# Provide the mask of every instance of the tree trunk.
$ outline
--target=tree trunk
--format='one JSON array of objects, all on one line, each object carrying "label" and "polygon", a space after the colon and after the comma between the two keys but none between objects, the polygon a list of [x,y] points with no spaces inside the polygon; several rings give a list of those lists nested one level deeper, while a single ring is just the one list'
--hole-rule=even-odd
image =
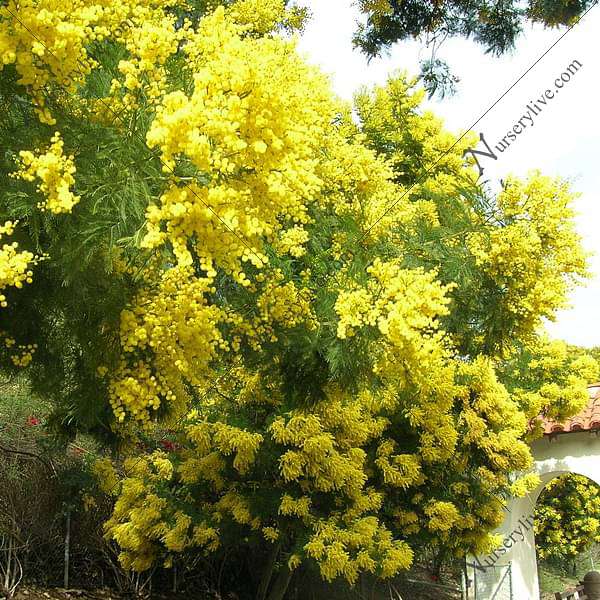
[{"label": "tree trunk", "polygon": [[66,519],[66,527],[64,547],[64,563],[63,586],[66,590],[69,588],[69,572],[70,550],[70,533],[71,513],[70,508],[67,508]]},{"label": "tree trunk", "polygon": [[8,552],[8,556],[6,564],[4,587],[7,594],[10,594],[11,573],[12,551],[12,536],[10,536],[9,539]]},{"label": "tree trunk", "polygon": [[283,600],[290,583],[293,573],[286,565],[279,572],[277,578],[276,578],[271,591],[268,597],[268,600]]},{"label": "tree trunk", "polygon": [[274,544],[269,555],[268,560],[264,568],[263,572],[257,593],[256,600],[265,600],[276,562],[281,546],[281,542],[280,541]]}]

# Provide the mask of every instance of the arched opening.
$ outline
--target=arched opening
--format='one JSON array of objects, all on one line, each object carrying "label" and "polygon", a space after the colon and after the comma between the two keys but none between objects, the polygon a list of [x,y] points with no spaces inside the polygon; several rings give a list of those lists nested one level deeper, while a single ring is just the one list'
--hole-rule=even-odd
[{"label": "arched opening", "polygon": [[600,383],[589,387],[589,403],[580,414],[565,423],[555,423],[550,421],[544,422],[544,436],[531,444],[534,461],[534,470],[540,477],[540,485],[523,498],[512,498],[508,504],[504,522],[496,532],[502,536],[502,544],[490,555],[475,557],[468,561],[468,577],[471,583],[468,599],[483,600],[539,600],[539,584],[534,531],[531,525],[537,499],[547,484],[557,477],[571,473],[583,476],[600,485]]},{"label": "arched opening", "polygon": [[600,566],[600,556],[596,542],[600,541],[600,486],[585,476],[570,473],[555,478],[548,482],[537,499],[535,513],[535,541],[541,600],[555,600],[555,592],[573,591],[587,572]]}]

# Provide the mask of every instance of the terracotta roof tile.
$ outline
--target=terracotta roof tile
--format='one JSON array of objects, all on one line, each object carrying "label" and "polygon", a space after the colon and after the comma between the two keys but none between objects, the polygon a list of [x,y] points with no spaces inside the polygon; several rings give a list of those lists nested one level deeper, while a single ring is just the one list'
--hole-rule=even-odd
[{"label": "terracotta roof tile", "polygon": [[558,423],[552,420],[542,419],[542,424],[544,431],[544,435],[552,435],[558,433],[567,433],[581,431],[585,431],[600,430],[600,383],[596,383],[588,387],[589,395],[590,399],[586,407],[579,413],[564,423]]}]

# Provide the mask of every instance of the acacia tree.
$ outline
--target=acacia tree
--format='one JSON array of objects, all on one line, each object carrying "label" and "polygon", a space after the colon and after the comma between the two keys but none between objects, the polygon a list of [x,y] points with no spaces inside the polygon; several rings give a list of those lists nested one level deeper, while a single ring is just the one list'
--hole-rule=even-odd
[{"label": "acacia tree", "polygon": [[[107,536],[119,543],[123,565],[141,572],[187,551],[254,548],[270,555],[253,586],[259,598],[281,599],[296,568],[314,565],[327,581],[342,576],[352,584],[363,571],[387,578],[410,566],[415,551],[428,545],[444,556],[486,551],[494,542],[489,533],[502,521],[502,495],[524,493],[535,480],[510,475],[528,470],[531,458],[525,439],[529,420],[541,412],[560,419],[582,408],[597,365],[588,357],[541,361],[556,347],[536,334],[543,318],[552,318],[574,283],[585,274],[585,259],[572,223],[571,196],[566,183],[534,173],[524,181],[512,178],[496,198],[478,187],[476,171],[461,158],[473,139],[456,140],[433,115],[418,110],[423,94],[404,75],[356,96],[356,122],[349,107],[333,96],[326,78],[300,58],[285,32],[301,26],[303,13],[276,0],[244,0],[221,6],[163,0],[60,6],[53,0],[31,0],[0,7],[1,102],[2,232],[20,245],[5,244],[1,258],[3,368],[24,371],[37,391],[55,402],[54,429],[68,435],[82,430],[94,433],[126,455],[121,472],[106,458],[95,466],[105,492],[115,496],[114,513],[106,525]],[[523,366],[536,359],[540,377],[526,379]],[[170,429],[168,443],[156,444],[158,426]],[[560,388],[556,395],[544,388],[550,377]],[[154,445],[140,454],[140,440]]]},{"label": "acacia tree", "polygon": [[430,95],[439,92],[441,96],[454,91],[458,78],[450,72],[447,64],[438,57],[438,49],[448,37],[461,37],[473,40],[484,48],[486,53],[500,56],[514,49],[516,41],[528,23],[540,23],[546,27],[561,27],[573,25],[593,4],[592,0],[530,0],[525,3],[512,0],[495,1],[479,0],[359,0],[358,6],[366,20],[359,25],[353,42],[371,59],[391,47],[395,42],[416,39],[423,41],[431,50],[431,57],[421,62],[421,78]]}]

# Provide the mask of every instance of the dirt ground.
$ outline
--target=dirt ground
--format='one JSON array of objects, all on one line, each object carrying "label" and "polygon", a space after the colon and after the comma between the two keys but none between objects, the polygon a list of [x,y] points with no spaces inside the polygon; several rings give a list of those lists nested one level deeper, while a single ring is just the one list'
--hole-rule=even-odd
[{"label": "dirt ground", "polygon": [[[78,589],[48,588],[26,585],[28,586],[20,586],[12,600],[130,600],[134,597],[130,594],[121,594],[109,589],[85,590]],[[171,594],[167,595],[156,593],[152,593],[150,597],[155,600],[190,600],[190,594]],[[193,593],[193,600],[217,600],[214,595],[206,595],[199,593]],[[220,600],[234,600],[232,596],[225,596]],[[0,600],[5,600],[5,596],[0,592]]]},{"label": "dirt ground", "polygon": [[[120,595],[110,590],[98,590],[92,591],[71,589],[67,590],[63,589],[47,589],[28,586],[20,587],[13,600],[124,600],[125,596]],[[395,600],[455,600],[461,596],[438,589],[426,588],[420,585],[413,586],[403,586],[401,592],[397,590],[393,592],[391,597]],[[166,599],[166,596],[152,594],[152,598],[161,599]],[[195,600],[204,600],[196,596]],[[214,600],[214,596],[209,599],[207,597],[206,600]],[[0,600],[4,599],[0,593]]]},{"label": "dirt ground", "polygon": [[122,597],[109,590],[100,590],[91,592],[82,590],[47,589],[43,589],[27,586],[25,586],[17,590],[14,600],[121,600]]}]

